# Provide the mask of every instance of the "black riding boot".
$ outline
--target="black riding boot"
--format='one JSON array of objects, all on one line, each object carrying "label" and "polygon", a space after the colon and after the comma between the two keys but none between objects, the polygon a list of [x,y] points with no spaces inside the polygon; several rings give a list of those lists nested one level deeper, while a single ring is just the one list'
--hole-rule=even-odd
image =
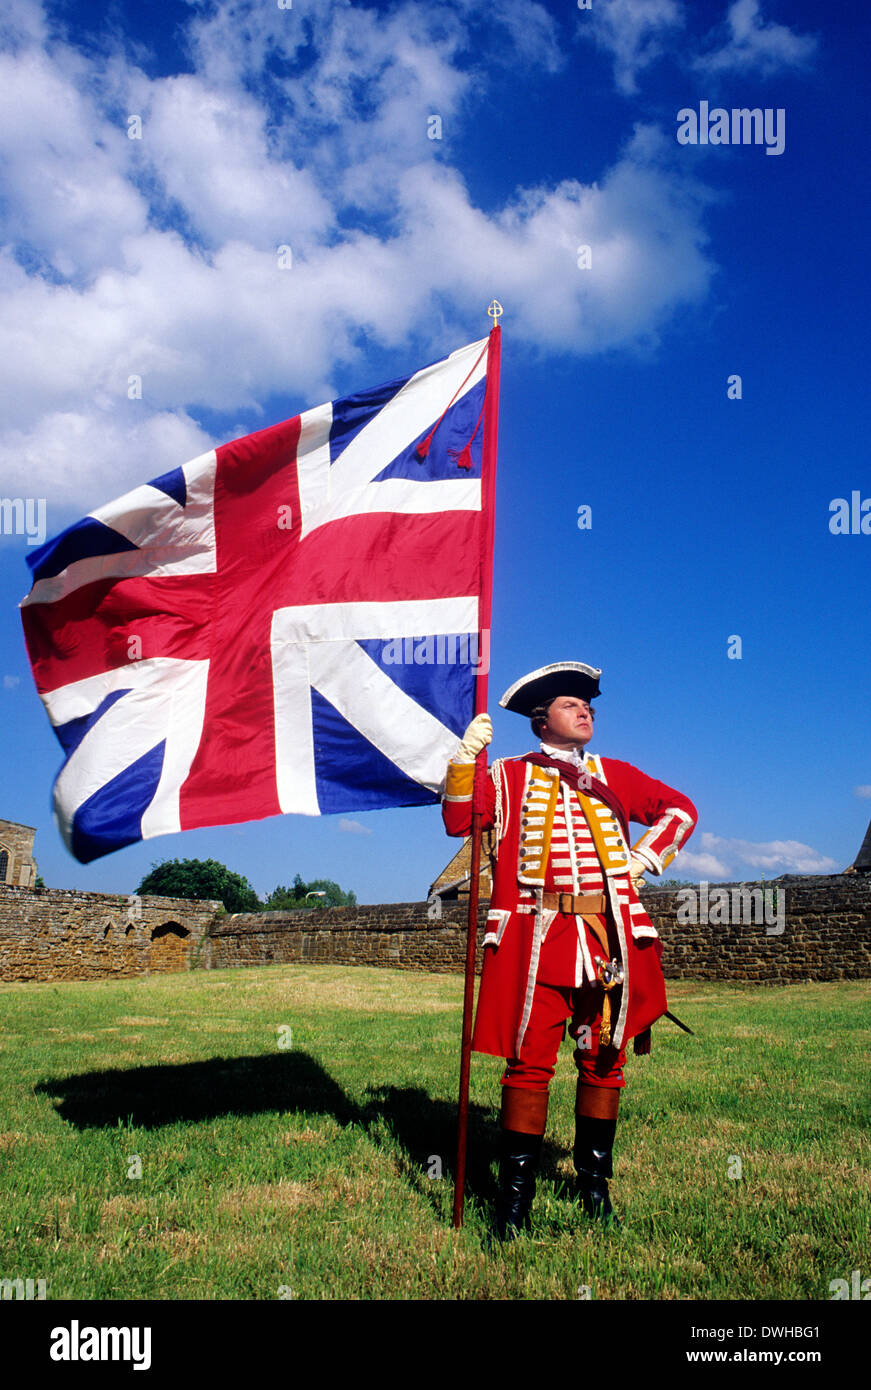
[{"label": "black riding boot", "polygon": [[582,1200],[587,1215],[594,1219],[605,1221],[616,1227],[620,1225],[611,1205],[607,1179],[613,1176],[612,1161],[612,1152],[617,1123],[616,1119],[599,1118],[583,1115],[576,1115],[576,1137],[573,1157],[578,1179],[578,1194]]},{"label": "black riding boot", "polygon": [[521,1230],[528,1228],[530,1210],[534,1195],[543,1136],[502,1129],[501,1134],[501,1149],[499,1173],[499,1190],[496,1205],[495,1234],[500,1241],[513,1240]]}]

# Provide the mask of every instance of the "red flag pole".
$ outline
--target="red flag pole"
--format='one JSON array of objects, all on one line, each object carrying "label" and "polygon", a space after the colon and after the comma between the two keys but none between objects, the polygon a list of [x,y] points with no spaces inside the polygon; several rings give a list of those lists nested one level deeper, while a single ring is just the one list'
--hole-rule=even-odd
[{"label": "red flag pole", "polygon": [[[475,715],[486,712],[487,706],[492,588],[495,488],[497,449],[499,384],[501,355],[501,330],[498,324],[501,307],[494,301],[490,311],[495,323],[489,336],[482,453],[482,512],[481,573]],[[453,1216],[454,1228],[462,1227],[465,1189],[470,1072],[482,830],[481,826],[487,770],[487,756],[485,748],[476,758],[472,807],[470,884],[465,971]]]}]

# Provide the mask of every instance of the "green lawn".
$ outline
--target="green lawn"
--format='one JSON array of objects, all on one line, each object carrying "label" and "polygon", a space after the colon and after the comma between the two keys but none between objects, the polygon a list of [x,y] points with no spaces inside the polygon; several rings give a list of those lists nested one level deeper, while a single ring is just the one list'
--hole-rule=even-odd
[{"label": "green lawn", "polygon": [[278,1298],[577,1299],[583,1286],[594,1299],[830,1299],[830,1280],[871,1274],[871,1186],[868,1127],[869,986],[864,981],[754,990],[685,982],[670,986],[671,1007],[697,1031],[691,1038],[664,1021],[655,1028],[652,1056],[629,1059],[611,1194],[625,1226],[613,1234],[588,1223],[569,1198],[575,1073],[568,1044],[560,1055],[531,1235],[492,1250],[487,1239],[494,1185],[500,1062],[473,1058],[469,1185],[465,1227],[456,1233],[450,1227],[461,978],[360,968],[276,966],[122,981],[0,986],[0,1278],[47,1279],[49,1299],[274,1299]]}]

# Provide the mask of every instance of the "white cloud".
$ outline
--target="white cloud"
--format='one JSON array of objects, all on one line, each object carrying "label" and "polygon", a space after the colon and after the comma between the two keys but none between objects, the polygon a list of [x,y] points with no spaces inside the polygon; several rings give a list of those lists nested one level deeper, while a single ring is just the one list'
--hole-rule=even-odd
[{"label": "white cloud", "polygon": [[763,77],[790,67],[797,68],[807,65],[817,48],[817,40],[814,36],[797,34],[785,25],[763,22],[759,0],[734,0],[727,14],[725,23],[726,35],[720,46],[696,59],[694,67],[709,72],[734,71],[739,72],[757,71]]},{"label": "white cloud", "polygon": [[[273,148],[285,159],[308,159],[332,197],[348,198],[355,189],[365,203],[377,203],[382,174],[433,152],[426,125],[430,113],[440,114],[448,125],[475,84],[471,75],[456,66],[457,55],[466,43],[466,30],[459,11],[476,8],[458,0],[449,8],[407,2],[388,14],[343,0],[316,0],[288,22],[287,13],[257,7],[251,24],[252,7],[243,0],[233,0],[208,18],[192,22],[191,35],[202,82],[217,91],[233,93],[237,101],[254,86],[270,110]],[[269,77],[269,57],[276,54],[291,66],[302,43],[307,41],[317,55],[301,75]],[[502,45],[506,57],[517,58],[514,43]],[[532,29],[540,7],[531,4]]]},{"label": "white cloud", "polygon": [[706,851],[716,851],[717,858],[728,864],[733,871],[735,866],[746,865],[759,870],[772,873],[826,874],[838,869],[836,862],[805,844],[794,840],[776,840],[768,842],[752,842],[736,838],[724,838],[706,832],[701,837],[701,844]]},{"label": "white cloud", "polygon": [[[786,873],[805,874],[827,874],[837,871],[838,864],[807,845],[793,840],[762,842],[752,842],[737,838],[722,837],[705,831],[699,838],[699,850],[682,850],[674,864],[672,876],[688,876],[708,881],[741,881],[764,874],[771,877]],[[751,876],[746,872],[747,867],[755,871]]]},{"label": "white cloud", "polygon": [[612,54],[614,62],[614,80],[618,90],[629,96],[637,91],[637,74],[663,55],[666,40],[674,37],[685,21],[683,6],[676,0],[595,0],[591,10],[579,16],[578,29],[580,36],[590,38],[601,48]]},{"label": "white cloud", "polygon": [[[672,870],[667,871],[666,876],[684,876],[686,871],[705,880],[727,879],[729,872],[729,868],[726,862],[709,853],[698,853],[688,850],[682,850]],[[656,882],[654,877],[651,882]]]},{"label": "white cloud", "polygon": [[516,51],[524,54],[530,66],[540,67],[549,72],[557,72],[565,61],[558,30],[553,18],[542,5],[531,3],[527,0],[501,0],[493,11],[493,18],[507,30]]},{"label": "white cloud", "polygon": [[[698,204],[691,193],[648,158],[648,146],[641,139],[592,187],[568,180],[555,187],[520,190],[513,201],[497,214],[488,216],[472,205],[458,176],[421,167],[407,173],[398,192],[407,230],[404,249],[415,272],[411,283],[424,283],[432,294],[440,282],[454,286],[454,295],[471,309],[487,287],[497,288],[515,331],[538,345],[585,354],[649,340],[678,306],[704,297],[712,269],[704,254]],[[590,245],[592,269],[578,269],[578,246]]]},{"label": "white cloud", "polygon": [[61,64],[35,45],[16,56],[0,52],[0,163],[3,169],[3,236],[6,242],[25,246],[65,277],[77,277],[118,261],[121,238],[146,230],[148,206],[129,180],[125,166],[127,139],[121,130],[99,115],[86,91],[81,91]]},{"label": "white cloud", "polygon": [[[0,439],[0,474],[5,478],[16,477],[26,481],[31,495],[46,496],[48,503],[48,534],[54,534],[69,522],[67,510],[75,506],[81,514],[136,485],[209,450],[215,444],[184,411],[136,415],[136,403],[131,403],[129,409],[53,412],[38,419],[29,430],[12,430]],[[70,460],[87,461],[87,471],[70,469]]]},{"label": "white cloud", "polygon": [[143,138],[135,151],[170,198],[183,208],[190,228],[211,248],[239,238],[260,249],[273,250],[278,243],[307,244],[330,229],[334,217],[311,172],[298,168],[292,159],[277,159],[271,154],[265,128],[267,112],[249,96],[214,89],[197,76],[185,75],[150,84],[144,93]]},{"label": "white cloud", "polygon": [[[427,115],[441,113],[447,130],[461,129],[487,82],[464,58],[475,24],[498,24],[504,62],[534,61],[549,72],[560,60],[553,20],[541,6],[511,3],[495,17],[470,0],[436,8],[409,0],[391,12],[317,1],[299,12],[233,2],[189,23],[197,73],[151,79],[116,50],[101,64],[58,41],[46,43],[37,23],[6,72],[3,206],[10,208],[0,257],[0,455],[6,491],[40,488],[55,502],[95,502],[196,455],[211,444],[195,421],[196,410],[256,411],[265,397],[294,395],[306,406],[334,396],[334,370],[361,357],[360,339],[430,357],[465,340],[490,298],[498,293],[517,337],[537,347],[586,354],[650,344],[679,307],[702,300],[713,272],[703,230],[706,196],[674,158],[673,143],[642,126],[597,183],[518,188],[499,208],[478,208],[445,146],[426,140]],[[305,75],[278,76],[272,58],[295,59],[305,51]],[[142,114],[143,139],[128,141],[122,112]],[[142,377],[142,400],[126,399],[131,375]],[[592,246],[592,269],[579,269],[577,249]],[[291,246],[290,269],[278,265],[281,244]]]},{"label": "white cloud", "polygon": [[23,44],[44,41],[47,31],[45,18],[41,5],[33,0],[5,0],[0,16],[0,45],[15,52]]},{"label": "white cloud", "polygon": [[715,27],[702,42],[707,51],[694,55],[688,43],[679,35],[685,24],[687,11],[684,0],[596,0],[591,9],[578,17],[577,34],[590,40],[613,57],[615,87],[626,96],[638,91],[638,75],[668,52],[679,63],[704,72],[755,72],[764,77],[785,69],[805,67],[816,51],[818,42],[815,36],[798,34],[785,25],[763,20],[759,0],[734,0],[723,23]]},{"label": "white cloud", "polygon": [[20,683],[20,677],[12,675],[3,675],[3,688],[9,690],[16,688]]},{"label": "white cloud", "polygon": [[871,785],[866,784],[857,786],[854,789],[854,793],[857,797],[866,799],[871,798]]},{"label": "white cloud", "polygon": [[343,817],[339,820],[338,827],[339,831],[346,833],[358,835],[371,835],[374,833],[371,827],[366,826],[356,820]]}]

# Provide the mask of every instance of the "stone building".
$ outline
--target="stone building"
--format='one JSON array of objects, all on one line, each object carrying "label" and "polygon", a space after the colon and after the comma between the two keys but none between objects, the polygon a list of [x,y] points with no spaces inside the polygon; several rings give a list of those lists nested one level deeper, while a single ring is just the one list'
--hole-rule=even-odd
[{"label": "stone building", "polygon": [[848,873],[856,873],[871,874],[871,822],[869,822],[868,828],[856,859],[851,867],[845,871]]},{"label": "stone building", "polygon": [[[438,897],[444,902],[468,898],[470,893],[472,840],[470,835],[463,842],[459,849],[429,889],[428,898]],[[492,830],[483,831],[480,874],[479,879],[479,900],[489,901],[492,889],[492,881],[490,857],[492,840]]]},{"label": "stone building", "polygon": [[37,865],[32,853],[35,834],[35,828],[0,819],[0,883],[24,887],[31,887],[35,885],[37,876]]}]

